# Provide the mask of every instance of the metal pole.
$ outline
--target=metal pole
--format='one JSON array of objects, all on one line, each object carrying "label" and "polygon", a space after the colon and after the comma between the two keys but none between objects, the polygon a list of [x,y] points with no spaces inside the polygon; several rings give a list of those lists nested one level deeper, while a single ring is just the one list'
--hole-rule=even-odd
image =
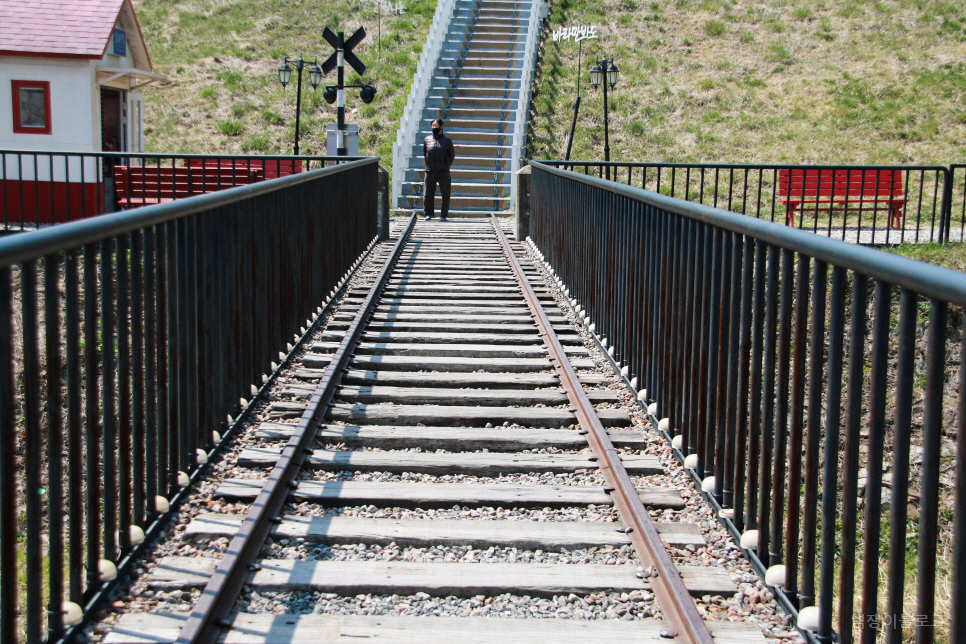
[{"label": "metal pole", "polygon": [[[608,66],[610,61],[605,57],[603,60],[603,83],[604,93],[603,97],[604,103],[604,117],[605,139],[605,148],[604,146],[605,162],[609,163],[610,159],[609,150],[608,110],[607,99],[607,84],[608,86],[607,72]],[[607,180],[610,180],[610,168],[608,165],[605,170]]]},{"label": "metal pole", "polygon": [[301,54],[297,62],[296,60],[296,68],[298,73],[297,84],[296,118],[296,119],[293,155],[298,156],[299,154],[299,140],[300,118],[301,81],[302,77],[303,62]]},{"label": "metal pole", "polygon": [[345,100],[344,77],[344,33],[339,31],[338,36],[339,46],[337,50],[337,152],[337,156],[347,156],[347,150],[345,144]]},{"label": "metal pole", "polygon": [[582,47],[582,41],[578,41],[578,68],[576,81],[577,93],[574,109],[572,124],[565,159],[569,161],[571,152],[580,102],[580,70]]},{"label": "metal pole", "polygon": [[574,107],[572,124],[566,153],[565,160],[569,161],[572,147],[580,102],[580,97],[578,93]]}]

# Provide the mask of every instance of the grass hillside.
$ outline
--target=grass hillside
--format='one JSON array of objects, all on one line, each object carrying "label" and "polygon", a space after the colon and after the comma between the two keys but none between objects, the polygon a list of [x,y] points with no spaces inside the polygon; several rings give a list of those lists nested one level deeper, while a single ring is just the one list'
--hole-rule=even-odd
[{"label": "grass hillside", "polygon": [[[381,17],[382,39],[378,39],[379,19],[376,1],[234,0],[133,0],[156,71],[165,75],[167,80],[145,88],[146,149],[187,153],[214,153],[291,154],[294,134],[296,91],[294,81],[283,91],[276,74],[283,56],[326,59],[333,49],[320,37],[325,27],[351,35],[362,24],[369,35],[354,51],[368,67],[363,80],[377,86],[376,100],[366,106],[358,97],[358,90],[347,90],[347,122],[360,125],[360,154],[380,155],[388,168],[396,131],[436,5],[432,0],[405,0],[406,14]],[[323,101],[321,88],[313,93],[305,69],[303,75],[300,145],[302,154],[325,154],[325,125],[336,121],[336,109]],[[323,79],[323,84],[335,84],[334,70]],[[358,75],[347,74],[346,83],[360,83]]]},{"label": "grass hillside", "polygon": [[[557,0],[552,2],[548,27],[598,25],[599,39],[582,41],[584,59],[580,64],[582,103],[571,159],[603,159],[602,92],[590,89],[588,71],[596,54],[613,56],[621,72],[617,89],[609,94],[612,161],[667,161],[777,163],[942,164],[966,162],[966,3],[939,0],[671,0],[663,3],[640,0]],[[576,90],[578,44],[546,38],[535,96],[531,158],[564,158]]]}]

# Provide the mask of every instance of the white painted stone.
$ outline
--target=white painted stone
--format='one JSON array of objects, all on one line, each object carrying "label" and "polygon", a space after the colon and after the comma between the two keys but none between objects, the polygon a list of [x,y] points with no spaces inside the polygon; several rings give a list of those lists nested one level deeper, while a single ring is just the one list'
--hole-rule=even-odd
[{"label": "white painted stone", "polygon": [[259,388],[254,384],[252,384],[250,388],[251,394],[254,396],[258,394]]},{"label": "white painted stone", "polygon": [[177,474],[177,483],[179,487],[185,487],[189,485],[190,481],[188,474],[180,470]]},{"label": "white painted stone", "polygon": [[624,365],[621,369],[621,376],[626,378],[629,374],[629,366]]},{"label": "white painted stone", "polygon": [[772,586],[781,587],[785,587],[787,576],[786,566],[782,564],[777,564],[767,568],[765,576],[765,583]]},{"label": "white painted stone", "polygon": [[214,443],[217,444],[221,442],[221,438],[222,438],[219,432],[217,431],[213,431],[212,434],[212,438]]},{"label": "white painted stone", "polygon": [[[642,390],[643,391],[638,391],[636,397],[638,401],[645,401],[646,399],[646,392]],[[632,386],[636,384],[632,379]]]},{"label": "white painted stone", "polygon": [[759,535],[758,530],[748,530],[741,535],[740,544],[741,547],[747,549],[756,549],[758,545]]},{"label": "white painted stone", "polygon": [[243,409],[244,408],[248,406],[248,402],[245,398],[241,398],[239,399],[240,405]]},{"label": "white painted stone", "polygon": [[202,464],[207,463],[208,459],[207,453],[202,449],[196,449],[196,460],[198,464]]},{"label": "white painted stone", "polygon": [[714,493],[716,488],[716,481],[714,476],[710,476],[705,478],[702,482],[702,491],[708,493]]},{"label": "white painted stone", "polygon": [[657,404],[658,403],[654,402],[649,404],[647,409],[647,413],[653,416],[657,414]]},{"label": "white painted stone", "polygon": [[132,545],[139,545],[144,542],[145,538],[145,534],[143,529],[139,526],[135,525],[131,525],[129,528],[129,539]]},{"label": "white painted stone", "polygon": [[[631,378],[630,383],[631,388],[636,390],[638,385],[638,379],[635,375],[635,377]],[[638,395],[639,396],[641,392],[639,392]]]},{"label": "white painted stone", "polygon": [[670,423],[669,418],[664,417],[659,420],[658,425],[659,430],[666,431],[670,430]]},{"label": "white painted stone", "polygon": [[679,434],[672,438],[672,447],[679,450],[683,447],[683,435]]},{"label": "white painted stone", "polygon": [[696,469],[698,465],[698,454],[690,454],[685,458],[684,467],[687,469]]},{"label": "white painted stone", "polygon": [[81,622],[83,618],[83,611],[80,605],[73,602],[62,602],[63,626],[68,627],[75,626]]},{"label": "white painted stone", "polygon": [[810,606],[801,609],[798,614],[797,623],[798,628],[805,630],[814,631],[818,629],[820,621],[820,614],[818,606]]},{"label": "white painted stone", "polygon": [[99,579],[101,583],[113,581],[117,576],[117,569],[114,563],[105,559],[101,559],[98,564]]}]

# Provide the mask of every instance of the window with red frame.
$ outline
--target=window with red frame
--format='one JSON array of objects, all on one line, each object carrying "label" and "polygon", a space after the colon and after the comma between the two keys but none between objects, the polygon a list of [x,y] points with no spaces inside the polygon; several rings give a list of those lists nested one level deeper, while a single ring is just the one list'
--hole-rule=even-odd
[{"label": "window with red frame", "polygon": [[51,122],[50,83],[46,81],[25,81],[11,80],[13,107],[13,129],[15,133],[42,134],[52,134]]}]

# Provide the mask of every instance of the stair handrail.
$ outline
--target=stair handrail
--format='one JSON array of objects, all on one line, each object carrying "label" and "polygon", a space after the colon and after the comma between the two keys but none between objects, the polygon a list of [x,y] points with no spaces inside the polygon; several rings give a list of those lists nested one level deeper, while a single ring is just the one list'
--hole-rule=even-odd
[{"label": "stair handrail", "polygon": [[511,149],[511,210],[515,208],[515,201],[517,194],[517,173],[521,166],[526,150],[526,134],[525,130],[528,118],[536,56],[540,40],[543,19],[541,15],[541,8],[545,0],[531,0],[530,5],[527,38],[521,71],[520,86],[520,93],[517,104],[513,133],[513,143]]},{"label": "stair handrail", "polygon": [[409,153],[412,147],[438,60],[454,12],[455,0],[439,0],[427,38],[420,57],[397,133],[397,138],[393,145],[392,198],[393,207],[397,207],[401,193],[401,185],[407,169]]}]

